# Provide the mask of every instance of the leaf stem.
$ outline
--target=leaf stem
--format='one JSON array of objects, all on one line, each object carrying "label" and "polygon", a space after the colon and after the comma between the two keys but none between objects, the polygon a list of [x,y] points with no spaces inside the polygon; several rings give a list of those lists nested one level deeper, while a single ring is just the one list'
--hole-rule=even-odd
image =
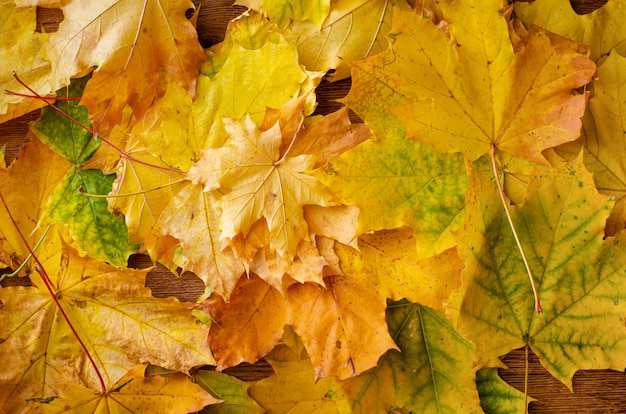
[{"label": "leaf stem", "polygon": [[38,266],[41,278],[57,308],[68,325],[72,333],[85,353],[97,376],[101,387],[101,391],[103,394],[107,392],[106,386],[103,378],[93,358],[85,344],[72,324],[69,318],[58,299],[52,287],[52,283],[43,265],[35,254],[33,249],[29,245],[28,241],[19,228],[10,210],[2,192],[0,192],[0,199],[7,213],[9,218],[26,247],[29,252],[29,256],[33,258]]},{"label": "leaf stem", "polygon": [[133,193],[119,194],[91,194],[85,191],[85,190],[81,185],[78,189],[78,192],[87,197],[94,198],[120,198],[139,195],[144,194],[161,189],[185,182],[187,179],[180,179],[182,180],[177,180],[170,183],[159,186],[145,190],[139,191]]},{"label": "leaf stem", "polygon": [[1,281],[8,277],[12,277],[17,276],[19,272],[23,269],[33,256],[32,255],[38,248],[46,236],[49,231],[52,225],[48,225],[40,239],[37,242],[33,248],[32,251],[22,263],[14,272],[7,274],[5,274],[0,277],[0,281]]},{"label": "leaf stem", "polygon": [[44,98],[20,79],[16,72],[13,72],[14,78],[24,87],[33,94],[33,98],[41,100],[54,110],[92,135],[95,140],[99,139],[107,145],[117,151],[120,157],[130,160],[137,163],[155,168],[173,172],[184,173],[180,170],[175,168],[151,164],[136,158],[126,152],[105,138],[98,134],[98,132],[87,126],[82,123],[50,102],[51,98]]},{"label": "leaf stem", "polygon": [[535,304],[535,310],[537,314],[542,313],[542,310],[538,293],[531,270],[513,222],[508,208],[508,204],[505,197],[502,185],[499,178],[497,167],[495,153],[496,155],[496,147],[494,143],[491,150],[491,157],[493,172],[502,204],[504,208],[508,221],[525,266],[533,292]]},{"label": "leaf stem", "polygon": [[[79,101],[82,97],[68,97],[48,96],[41,96],[44,100],[49,101]],[[38,99],[37,95],[21,93],[4,89],[4,93],[9,95],[21,97],[34,99]]]},{"label": "leaf stem", "polygon": [[277,161],[272,165],[277,165],[283,162],[286,158],[293,146],[300,130],[304,122],[304,117],[302,116],[299,122],[298,129],[297,127],[292,138],[288,146],[288,147],[278,161]]}]

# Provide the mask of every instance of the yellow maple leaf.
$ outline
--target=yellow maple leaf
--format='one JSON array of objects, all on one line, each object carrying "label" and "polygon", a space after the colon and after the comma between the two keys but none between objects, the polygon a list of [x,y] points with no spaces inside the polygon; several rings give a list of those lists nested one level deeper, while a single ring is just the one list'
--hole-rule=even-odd
[{"label": "yellow maple leaf", "polygon": [[[60,83],[52,80],[50,63],[47,59],[45,47],[49,34],[35,32],[36,20],[36,7],[18,7],[12,2],[3,2],[0,6],[0,59],[2,66],[0,73],[0,89],[16,92],[27,92],[13,76],[13,72],[19,75],[22,80],[43,94],[51,93],[60,88]],[[13,119],[33,110],[42,107],[44,103],[9,94],[0,94],[0,123]]]},{"label": "yellow maple leaf", "polygon": [[156,0],[135,1],[131,0],[107,0],[99,2],[68,1],[62,8],[65,18],[61,23],[58,31],[50,36],[49,52],[55,76],[66,79],[93,66],[98,66],[85,90],[82,103],[88,107],[94,128],[99,131],[108,131],[121,120],[123,106],[130,105],[137,116],[141,117],[162,91],[159,87],[160,71],[164,70],[174,80],[186,89],[190,95],[194,96],[198,67],[206,57],[198,41],[195,28],[185,15],[186,10],[194,7],[192,1],[182,0],[163,2]]},{"label": "yellow maple leaf", "polygon": [[340,381],[332,377],[316,379],[313,366],[302,344],[292,330],[286,329],[282,342],[265,358],[274,369],[274,374],[253,384],[249,389],[249,393],[264,409],[274,413],[305,413],[328,414],[347,413],[352,412],[350,402],[340,388]]},{"label": "yellow maple leaf", "polygon": [[[534,27],[524,33],[517,24],[510,34],[507,17],[500,12],[504,4],[499,0],[470,0],[460,2],[444,1],[438,3],[446,19],[438,25],[414,13],[395,10],[392,30],[394,42],[391,50],[353,65],[353,89],[346,101],[350,106],[360,90],[375,91],[390,89],[395,96],[402,96],[402,100],[387,108],[402,121],[407,129],[407,137],[429,145],[441,152],[461,152],[467,159],[474,160],[496,147],[500,150],[536,163],[548,164],[541,151],[578,138],[587,94],[575,94],[573,90],[588,83],[595,74],[595,65],[588,57],[588,47]],[[372,94],[370,98],[380,101],[379,96]]]},{"label": "yellow maple leaf", "polygon": [[201,148],[222,146],[227,138],[223,123],[224,118],[238,119],[242,121],[248,116],[258,124],[262,121],[267,107],[280,107],[295,97],[307,95],[305,115],[312,113],[315,107],[315,94],[311,93],[321,80],[322,73],[306,71],[299,62],[296,45],[287,41],[278,28],[264,17],[255,13],[246,13],[229,23],[224,41],[207,50],[208,60],[202,65],[198,82],[198,95],[191,110],[194,120],[194,135]]},{"label": "yellow maple leaf", "polygon": [[182,413],[196,412],[207,405],[220,402],[199,386],[190,381],[189,377],[180,373],[166,376],[152,375],[145,375],[146,365],[138,365],[130,370],[113,385],[110,392],[104,393],[98,393],[91,389],[80,385],[67,383],[54,387],[58,395],[34,399],[29,402],[29,412],[51,414],[85,412],[104,414],[133,413],[139,414],[148,412],[157,414]]},{"label": "yellow maple leaf", "polygon": [[307,2],[287,0],[237,0],[236,4],[245,6],[251,9],[259,10],[266,15],[280,27],[282,28],[287,24],[293,21],[309,21],[318,26],[324,21],[330,9],[330,0],[322,0]]},{"label": "yellow maple leaf", "polygon": [[347,275],[376,290],[387,298],[394,300],[405,299],[444,312],[444,305],[451,291],[459,287],[463,264],[454,247],[438,255],[425,259],[420,259],[417,253],[413,232],[410,228],[404,227],[399,229],[378,231],[372,234],[362,235],[359,239],[359,252],[339,244],[335,248],[341,260],[341,268]]},{"label": "yellow maple leaf", "polygon": [[[0,312],[0,365],[5,367],[0,373],[0,412],[18,412],[25,403],[25,399],[45,397],[53,391],[55,385],[68,382],[96,389],[105,387],[109,389],[127,370],[142,362],[150,362],[177,371],[188,372],[192,367],[215,362],[206,343],[207,327],[197,323],[190,310],[191,304],[182,303],[173,298],[159,299],[152,297],[149,289],[144,287],[147,270],[121,269],[79,254],[75,249],[65,245],[58,276],[54,277],[46,272],[31,278],[35,286],[0,288],[0,299],[4,305]],[[50,282],[43,283],[47,273]],[[89,360],[85,348],[94,362]]]},{"label": "yellow maple leaf", "polygon": [[124,215],[131,242],[142,245],[144,250],[148,252],[153,259],[161,260],[165,263],[171,263],[173,259],[166,254],[169,250],[167,246],[171,244],[166,235],[162,235],[157,232],[156,226],[163,211],[177,194],[184,186],[181,172],[167,168],[156,158],[151,155],[135,134],[129,136],[125,152],[133,158],[123,158],[119,161],[116,171],[116,178],[108,201],[110,210]]},{"label": "yellow maple leaf", "polygon": [[321,25],[308,21],[296,21],[291,24],[285,35],[298,45],[298,50],[301,62],[310,70],[325,72],[334,69],[326,78],[332,82],[350,77],[350,68],[346,61],[362,59],[387,49],[388,43],[385,37],[388,33],[391,26],[392,10],[396,7],[408,9],[408,4],[404,0],[391,2],[387,0],[336,0],[331,2],[329,14]]},{"label": "yellow maple leaf", "polygon": [[221,239],[234,237],[240,232],[246,235],[254,222],[264,216],[270,231],[270,247],[288,259],[294,257],[300,240],[309,240],[308,230],[303,217],[303,206],[308,204],[327,205],[332,196],[327,188],[306,172],[314,167],[318,156],[305,154],[291,157],[288,150],[282,154],[278,151],[283,141],[278,124],[266,131],[260,131],[253,121],[248,118],[243,123],[235,120],[224,120],[231,139],[230,143],[224,147],[205,150],[201,159],[189,172],[188,177],[195,183],[202,183],[206,191],[218,190],[223,194],[219,199],[222,206],[222,214],[220,220],[222,231]]},{"label": "yellow maple leaf", "polygon": [[164,210],[155,226],[156,231],[160,234],[173,236],[179,240],[183,250],[182,255],[178,263],[183,269],[192,271],[209,286],[216,290],[223,298],[228,299],[238,279],[244,271],[244,264],[220,238],[219,219],[221,215],[219,204],[214,194],[203,192],[201,186],[188,183],[172,199]]},{"label": "yellow maple leaf", "polygon": [[622,54],[626,54],[626,31],[623,23],[626,16],[626,9],[618,2],[608,2],[590,13],[579,14],[573,10],[571,2],[567,0],[556,0],[549,2],[515,2],[515,13],[524,23],[536,25],[560,35],[588,45],[591,49],[591,58],[595,61],[608,54],[613,48]]},{"label": "yellow maple leaf", "polygon": [[[61,251],[61,234],[68,234],[68,229],[55,225],[53,230],[36,227],[52,191],[63,179],[65,175],[71,168],[71,164],[64,158],[51,150],[35,137],[31,136],[32,141],[23,145],[16,160],[6,169],[0,170],[0,193],[7,206],[0,204],[0,250],[7,259],[0,259],[6,266],[15,269],[25,261],[29,255],[29,251],[23,240],[22,236],[28,241],[28,245],[33,248],[42,240],[36,252],[41,262],[52,270],[57,269]],[[31,261],[25,264],[25,270],[20,275],[29,274],[35,262]]]}]

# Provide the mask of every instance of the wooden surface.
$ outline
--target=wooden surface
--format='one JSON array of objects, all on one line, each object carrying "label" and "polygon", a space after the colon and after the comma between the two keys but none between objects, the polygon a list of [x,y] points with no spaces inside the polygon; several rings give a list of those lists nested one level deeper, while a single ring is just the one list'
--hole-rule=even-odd
[{"label": "wooden surface", "polygon": [[[531,403],[530,413],[626,413],[626,373],[606,370],[592,371],[580,371],[574,377],[574,394],[547,373],[540,364],[537,357],[531,355],[529,362],[528,390],[530,395],[540,401]],[[193,2],[200,6],[198,18],[198,32],[202,46],[208,47],[220,41],[223,37],[228,21],[237,16],[244,8],[232,6],[230,0],[205,0]],[[177,278],[160,265],[149,274],[147,284],[157,297],[175,296],[182,300],[193,301],[203,292],[203,283],[192,273],[184,273],[181,278]],[[6,145],[6,160],[13,160],[25,136],[29,122],[37,118],[38,111],[4,124],[0,125],[0,146]],[[332,84],[324,83],[317,89],[319,104],[316,112],[323,114],[341,107],[333,100],[345,96],[350,86],[349,80]],[[504,362],[509,366],[509,370],[500,370],[501,377],[517,388],[523,391],[525,364],[524,352],[518,349],[504,358]],[[271,369],[267,363],[261,361],[256,364],[236,367],[226,371],[248,382],[271,375]],[[55,10],[40,9],[39,17],[48,32],[55,31],[63,15]],[[592,10],[604,0],[574,0],[576,8],[579,12]],[[146,256],[133,255],[128,263],[132,267],[145,267],[153,265]],[[16,283],[9,280],[4,285]]]}]

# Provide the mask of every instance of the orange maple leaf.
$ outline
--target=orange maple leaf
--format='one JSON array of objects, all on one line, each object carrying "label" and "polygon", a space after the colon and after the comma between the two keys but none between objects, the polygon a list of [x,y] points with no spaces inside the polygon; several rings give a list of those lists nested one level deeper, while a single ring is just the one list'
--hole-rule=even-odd
[{"label": "orange maple leaf", "polygon": [[384,297],[353,279],[337,276],[326,277],[327,288],[308,283],[291,285],[287,295],[293,321],[293,328],[302,340],[315,367],[316,378],[331,376],[344,379],[354,376],[376,365],[380,357],[389,349],[398,349],[389,334],[385,317],[386,302]]}]

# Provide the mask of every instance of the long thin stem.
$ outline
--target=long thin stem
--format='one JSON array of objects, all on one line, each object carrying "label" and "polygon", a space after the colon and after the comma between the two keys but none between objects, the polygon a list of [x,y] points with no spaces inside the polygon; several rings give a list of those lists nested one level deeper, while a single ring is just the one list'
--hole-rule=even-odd
[{"label": "long thin stem", "polygon": [[525,266],[533,292],[535,304],[535,310],[538,315],[542,310],[538,293],[531,270],[515,227],[510,214],[507,201],[506,201],[502,185],[500,181],[497,167],[495,154],[496,152],[496,146],[494,145],[491,151],[491,157],[493,172],[496,182],[501,200],[503,206],[511,229]]},{"label": "long thin stem", "polygon": [[34,98],[41,100],[54,110],[89,133],[93,135],[94,139],[99,139],[107,145],[117,151],[120,157],[130,160],[137,163],[155,168],[174,172],[183,173],[182,171],[175,168],[152,164],[136,158],[126,152],[105,138],[99,135],[96,131],[77,120],[50,102],[51,99],[43,97],[21,80],[17,74],[13,72],[14,78],[24,87],[30,92],[32,93]]},{"label": "long thin stem", "polygon": [[[32,253],[30,253],[27,257],[22,263],[14,272],[7,274],[5,274],[0,277],[0,281],[1,281],[8,277],[13,277],[18,275],[21,270],[25,267],[32,257]],[[37,250],[44,239],[48,233],[52,225],[48,225],[43,234],[40,238],[35,245],[32,250],[33,254]]]},{"label": "long thin stem", "polygon": [[103,394],[107,392],[106,386],[103,378],[94,360],[87,347],[74,327],[58,299],[56,294],[53,289],[51,281],[43,265],[35,254],[33,249],[29,245],[28,241],[19,228],[14,218],[2,193],[0,191],[0,199],[10,219],[18,234],[24,243],[30,255],[34,259],[40,270],[39,274],[57,308],[68,325],[74,336],[85,353],[97,376],[101,387],[101,391]]},{"label": "long thin stem", "polygon": [[180,180],[177,180],[170,183],[159,186],[145,190],[139,191],[133,193],[119,194],[91,194],[86,192],[81,186],[78,190],[81,194],[87,197],[94,198],[106,198],[104,199],[113,198],[122,198],[144,194],[161,189],[185,182],[185,178]]},{"label": "long thin stem", "polygon": [[[78,101],[82,99],[81,97],[68,97],[48,96],[43,96],[41,97],[47,101]],[[38,99],[36,95],[30,94],[20,93],[8,90],[4,90],[4,93],[9,95],[21,97],[34,99]]]}]

